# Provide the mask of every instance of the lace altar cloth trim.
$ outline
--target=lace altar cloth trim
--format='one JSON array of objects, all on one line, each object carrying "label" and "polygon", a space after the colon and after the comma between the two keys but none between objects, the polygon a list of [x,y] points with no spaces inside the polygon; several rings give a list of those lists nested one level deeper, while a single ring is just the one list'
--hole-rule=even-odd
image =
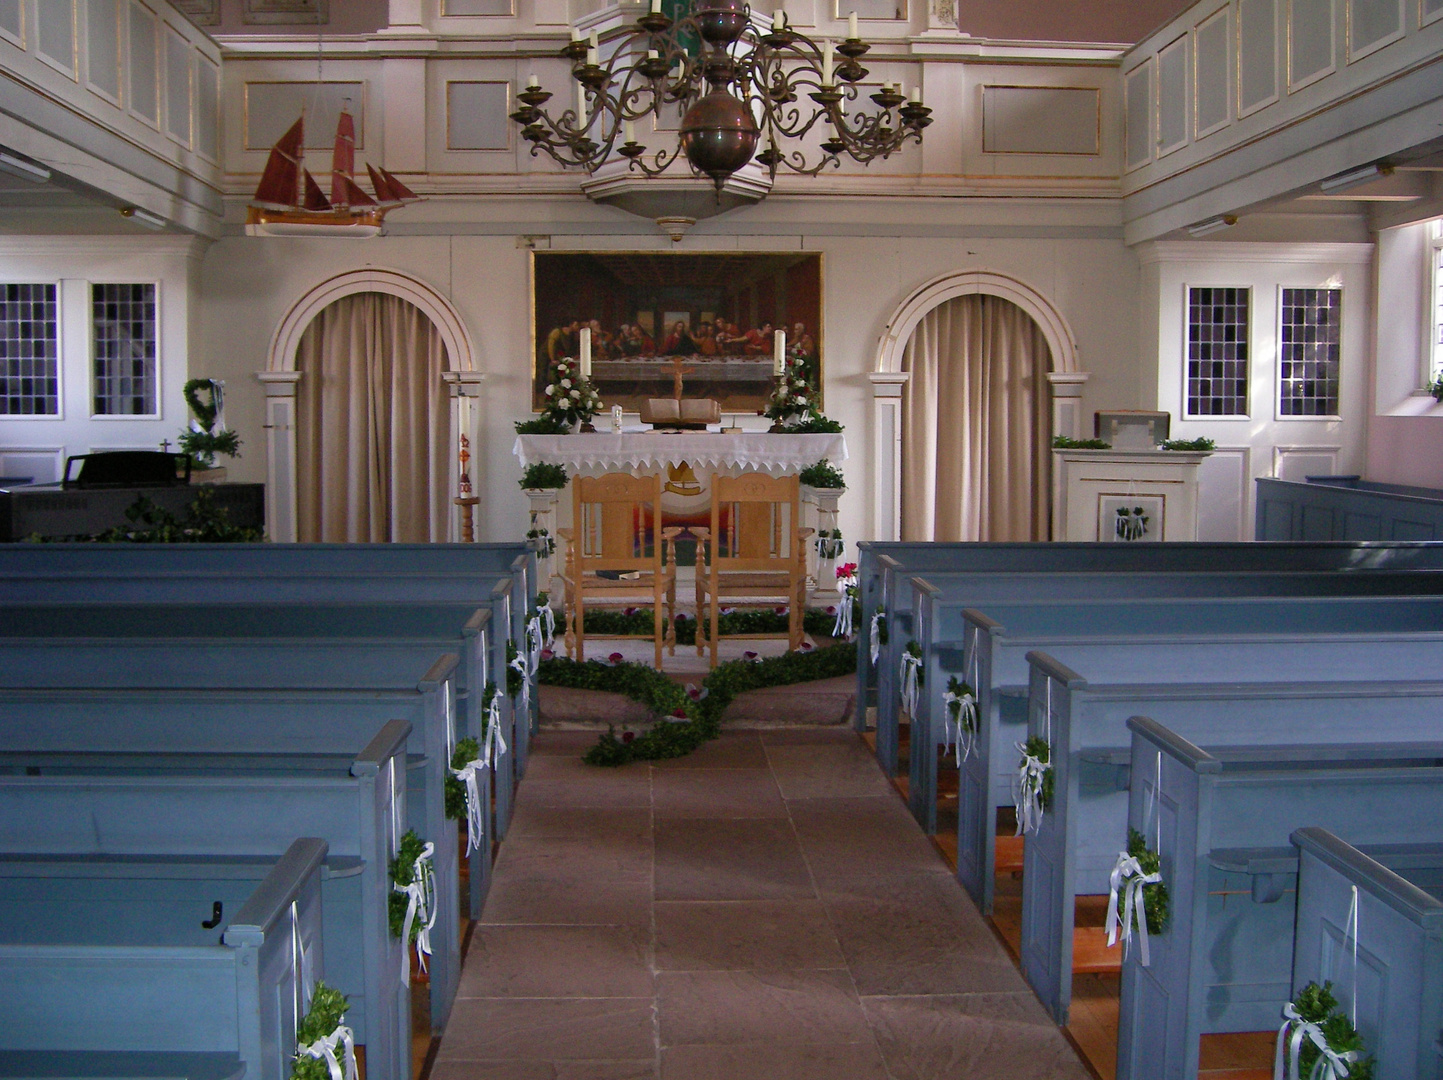
[{"label": "lace altar cloth trim", "polygon": [[574,470],[632,471],[643,468],[656,469],[685,463],[711,469],[727,467],[761,471],[774,475],[794,474],[824,458],[836,463],[847,459],[846,443],[842,434],[779,434],[752,432],[739,434],[642,432],[617,434],[607,433],[564,435],[519,435],[513,450],[524,468],[534,463],[560,464]]}]

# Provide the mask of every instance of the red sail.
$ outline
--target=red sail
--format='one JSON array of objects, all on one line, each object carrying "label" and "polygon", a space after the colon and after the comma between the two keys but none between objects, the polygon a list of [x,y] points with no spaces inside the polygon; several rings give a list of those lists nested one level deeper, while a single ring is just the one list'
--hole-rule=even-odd
[{"label": "red sail", "polygon": [[332,172],[331,201],[340,206],[357,200],[348,198],[343,180],[350,180],[354,172],[354,152],[355,136],[353,119],[350,113],[343,108],[339,115],[336,135],[333,149]]},{"label": "red sail", "polygon": [[304,117],[302,115],[273,147],[254,199],[257,204],[279,208],[292,208],[299,204]]},{"label": "red sail", "polygon": [[366,166],[375,193],[377,202],[383,206],[399,205],[401,200],[392,194],[383,176],[368,162]]},{"label": "red sail", "polygon": [[386,186],[388,199],[399,202],[419,200],[421,198],[413,192],[393,175],[383,168],[378,168],[379,173]]},{"label": "red sail", "polygon": [[341,183],[344,193],[341,201],[336,205],[355,207],[376,206],[376,201],[348,177],[341,177]]},{"label": "red sail", "polygon": [[304,209],[311,211],[324,211],[332,209],[332,206],[312,174],[307,170],[303,170],[304,182],[304,196],[302,205]]}]

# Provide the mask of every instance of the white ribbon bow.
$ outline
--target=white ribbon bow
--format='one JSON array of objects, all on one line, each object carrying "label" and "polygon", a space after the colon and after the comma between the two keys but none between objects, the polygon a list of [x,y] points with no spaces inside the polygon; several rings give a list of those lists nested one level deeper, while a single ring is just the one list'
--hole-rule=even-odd
[{"label": "white ribbon bow", "polygon": [[500,755],[507,753],[507,745],[501,730],[501,718],[500,693],[492,694],[486,720],[486,729],[483,741],[482,752],[485,765],[489,767],[495,763]]},{"label": "white ribbon bow", "polygon": [[[1130,944],[1133,924],[1137,925],[1142,967],[1150,966],[1148,927],[1143,901],[1143,889],[1147,884],[1161,883],[1161,873],[1145,874],[1138,859],[1124,851],[1120,853],[1110,877],[1110,892],[1106,919],[1107,945],[1111,948],[1116,942],[1120,931],[1125,953]],[[1119,917],[1119,890],[1123,893],[1123,911]]]},{"label": "white ribbon bow", "polygon": [[528,667],[533,670],[539,662],[544,642],[544,635],[540,613],[538,612],[528,621],[526,629],[526,638],[528,661]]},{"label": "white ribbon bow", "polygon": [[539,613],[543,624],[544,645],[549,648],[554,642],[556,625],[554,612],[549,603],[541,606]]},{"label": "white ribbon bow", "polygon": [[422,924],[416,935],[416,946],[421,970],[426,971],[426,957],[432,954],[429,934],[435,923],[438,912],[432,863],[434,844],[426,841],[421,853],[413,863],[413,879],[409,885],[393,884],[393,890],[408,896],[408,903],[403,925],[401,939],[405,947],[403,953],[403,984],[408,984],[410,976],[410,952],[409,945],[411,928],[418,919]]},{"label": "white ribbon bow", "polygon": [[519,713],[528,718],[526,722],[529,724],[529,697],[530,667],[528,660],[528,654],[523,652],[519,654],[509,662],[508,667],[517,671],[521,676],[522,683],[520,693]]},{"label": "white ribbon bow", "polygon": [[879,658],[881,645],[880,623],[884,616],[884,611],[878,610],[871,617],[869,641],[871,663],[875,666]]},{"label": "white ribbon bow", "polygon": [[1348,1063],[1358,1060],[1359,1051],[1349,1051],[1339,1054],[1330,1048],[1321,1029],[1317,1024],[1303,1020],[1291,1002],[1283,1007],[1284,1022],[1278,1032],[1272,1080],[1301,1080],[1299,1059],[1303,1040],[1308,1039],[1318,1048],[1319,1055],[1308,1075],[1308,1080],[1342,1080],[1349,1075]]},{"label": "white ribbon bow", "polygon": [[957,765],[968,759],[974,746],[977,727],[976,698],[969,692],[958,695],[947,689],[942,695],[946,711],[944,719],[944,743],[953,746]]},{"label": "white ribbon bow", "polygon": [[460,770],[452,769],[452,774],[464,784],[465,790],[467,825],[467,845],[465,854],[469,855],[473,849],[481,850],[485,825],[478,778],[478,772],[487,768],[487,761],[479,757],[469,761]]},{"label": "white ribbon bow", "polygon": [[1048,765],[1039,758],[1029,755],[1023,743],[1016,746],[1023,756],[1016,777],[1014,798],[1018,821],[1016,835],[1022,835],[1027,831],[1036,832],[1042,821],[1043,815],[1042,796],[1043,782]]},{"label": "white ribbon bow", "polygon": [[837,583],[837,589],[840,595],[838,606],[838,611],[832,634],[833,638],[851,638],[853,631],[852,597],[848,594],[849,585],[856,579],[841,578]]},{"label": "white ribbon bow", "polygon": [[900,668],[902,701],[910,717],[916,717],[919,699],[919,675],[922,662],[922,658],[904,650],[901,659]]},{"label": "white ribbon bow", "polygon": [[[356,1080],[357,1076],[353,1030],[341,1023],[333,1032],[308,1045],[297,1045],[296,1059],[306,1057],[325,1060],[331,1080]],[[344,1047],[343,1052],[339,1060],[336,1053],[338,1045]]]}]

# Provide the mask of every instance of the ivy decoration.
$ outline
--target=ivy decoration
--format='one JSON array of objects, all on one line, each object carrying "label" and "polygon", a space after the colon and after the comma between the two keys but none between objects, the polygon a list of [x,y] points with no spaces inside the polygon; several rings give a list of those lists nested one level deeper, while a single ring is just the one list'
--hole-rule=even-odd
[{"label": "ivy decoration", "polygon": [[736,696],[750,690],[836,677],[855,672],[856,650],[845,642],[808,652],[795,651],[753,662],[742,658],[717,665],[696,690],[689,692],[649,665],[627,662],[608,664],[593,660],[582,663],[559,657],[542,661],[537,670],[540,684],[621,693],[645,706],[659,721],[649,731],[627,742],[609,730],[583,758],[588,764],[615,767],[637,760],[659,760],[684,756],[719,734],[721,717]]},{"label": "ivy decoration", "polygon": [[556,435],[570,433],[570,427],[548,414],[544,414],[536,419],[524,421],[518,421],[514,423],[515,429],[518,434]]},{"label": "ivy decoration", "polygon": [[[1143,887],[1143,909],[1147,922],[1148,934],[1157,935],[1163,933],[1169,925],[1170,913],[1170,899],[1166,882],[1160,881]],[[1140,831],[1129,827],[1127,852],[1140,866],[1144,875],[1160,874],[1160,854],[1148,847],[1146,839]]]},{"label": "ivy decoration", "polygon": [[798,476],[799,482],[803,485],[821,489],[841,489],[845,487],[845,481],[842,472],[832,465],[828,459],[824,458],[801,470]]},{"label": "ivy decoration", "polygon": [[1200,437],[1192,440],[1170,439],[1161,443],[1161,449],[1168,451],[1201,452],[1209,452],[1214,450],[1216,445],[1213,439],[1205,437]]},{"label": "ivy decoration", "polygon": [[515,641],[508,638],[505,645],[506,669],[506,680],[507,696],[513,699],[517,698],[524,686],[524,677],[514,664],[519,655]]},{"label": "ivy decoration", "polygon": [[824,529],[819,530],[815,542],[820,559],[836,559],[841,557],[845,550],[842,531],[838,528],[830,530]]},{"label": "ivy decoration", "polygon": [[[446,817],[451,820],[462,821],[467,820],[467,798],[465,784],[452,771],[448,771],[445,780],[444,800]],[[451,770],[459,771],[481,756],[479,742],[468,736],[457,741],[450,765]]]},{"label": "ivy decoration", "polygon": [[[309,1011],[296,1024],[297,1049],[292,1061],[291,1080],[332,1080],[334,1075],[331,1064],[335,1059],[335,1046],[344,1045],[343,1062],[336,1063],[345,1080],[354,1080],[356,1073],[351,1031],[342,1024],[348,1003],[344,994],[320,981],[313,989]],[[326,1055],[326,1047],[330,1052],[330,1062]]]},{"label": "ivy decoration", "polygon": [[[598,637],[650,637],[654,631],[653,609],[647,606],[618,609],[597,608],[585,610],[583,618],[584,633]],[[718,621],[720,635],[766,635],[786,632],[790,621],[785,609],[729,610],[720,613]],[[807,609],[803,617],[803,631],[816,637],[830,637],[835,618],[822,609]],[[687,613],[678,613],[675,619],[675,644],[686,646],[695,645],[698,623],[696,617]]]},{"label": "ivy decoration", "polygon": [[1112,449],[1111,444],[1101,439],[1075,439],[1062,435],[1058,435],[1053,438],[1052,448],[1059,450],[1085,450],[1092,449],[1101,450]]},{"label": "ivy decoration", "polygon": [[[1279,1031],[1273,1074],[1328,1078],[1344,1075],[1333,1066],[1335,1060],[1345,1063],[1347,1080],[1372,1080],[1376,1063],[1373,1057],[1363,1055],[1364,1043],[1347,1014],[1340,1009],[1332,990],[1332,981],[1325,981],[1322,987],[1311,981],[1283,1011],[1285,1021]],[[1328,1058],[1314,1040],[1314,1033],[1327,1044]],[[1289,1072],[1282,1071],[1290,1052],[1295,1055]]]},{"label": "ivy decoration", "polygon": [[[202,468],[213,468],[215,455],[219,453],[229,457],[239,457],[241,441],[235,431],[223,428],[219,432],[213,429],[220,413],[223,397],[223,383],[212,378],[190,379],[184,384],[183,394],[195,418],[178,439],[179,448]],[[199,395],[202,390],[209,391],[210,402],[203,401]]]},{"label": "ivy decoration", "polygon": [[[397,856],[389,861],[389,873],[392,890],[388,897],[388,919],[391,936],[399,939],[402,935],[408,903],[407,893],[396,891],[396,887],[406,888],[415,882],[415,863],[423,853],[425,844],[414,830],[408,830],[401,839]],[[417,919],[412,924],[409,936],[413,942],[422,928],[421,920]]]},{"label": "ivy decoration", "polygon": [[534,462],[524,469],[519,485],[525,490],[562,489],[568,482],[569,477],[564,465],[542,462]]},{"label": "ivy decoration", "polygon": [[808,434],[840,433],[845,429],[842,424],[819,413],[814,408],[812,413],[800,422],[786,429],[791,433]]},{"label": "ivy decoration", "polygon": [[1034,832],[1040,827],[1043,815],[1051,809],[1055,783],[1054,771],[1050,763],[1050,746],[1046,739],[1034,734],[1019,746],[1023,755],[1019,763],[1014,785],[1017,820],[1017,835]]}]

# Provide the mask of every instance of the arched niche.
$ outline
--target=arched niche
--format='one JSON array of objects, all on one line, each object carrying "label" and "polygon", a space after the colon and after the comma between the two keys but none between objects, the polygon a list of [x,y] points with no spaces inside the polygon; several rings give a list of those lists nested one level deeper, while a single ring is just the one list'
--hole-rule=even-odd
[{"label": "arched niche", "polygon": [[939,305],[958,297],[981,293],[1008,300],[1024,310],[1040,326],[1051,352],[1052,420],[1054,434],[1078,435],[1082,388],[1089,375],[1080,369],[1076,340],[1062,314],[1045,295],[1017,276],[993,270],[976,269],[943,274],[919,286],[898,306],[880,338],[870,379],[873,387],[873,419],[874,537],[879,540],[896,540],[900,534],[901,492],[901,398],[908,376],[902,369],[902,360],[912,334],[923,317]]},{"label": "arched niche", "polygon": [[[296,358],[302,334],[319,313],[334,302],[353,293],[376,292],[397,296],[415,305],[435,325],[445,345],[449,370],[443,374],[450,388],[453,431],[465,436],[474,446],[476,412],[470,401],[478,396],[482,374],[476,371],[474,347],[463,320],[446,296],[408,273],[374,267],[341,273],[314,286],[290,307],[272,335],[264,370],[256,375],[265,388],[267,465],[266,513],[268,534],[273,541],[294,542],[297,538],[295,401],[297,385],[304,373],[296,369]],[[454,456],[451,469],[451,489],[456,490],[459,468]],[[453,511],[452,539],[459,538],[459,520]]]}]

